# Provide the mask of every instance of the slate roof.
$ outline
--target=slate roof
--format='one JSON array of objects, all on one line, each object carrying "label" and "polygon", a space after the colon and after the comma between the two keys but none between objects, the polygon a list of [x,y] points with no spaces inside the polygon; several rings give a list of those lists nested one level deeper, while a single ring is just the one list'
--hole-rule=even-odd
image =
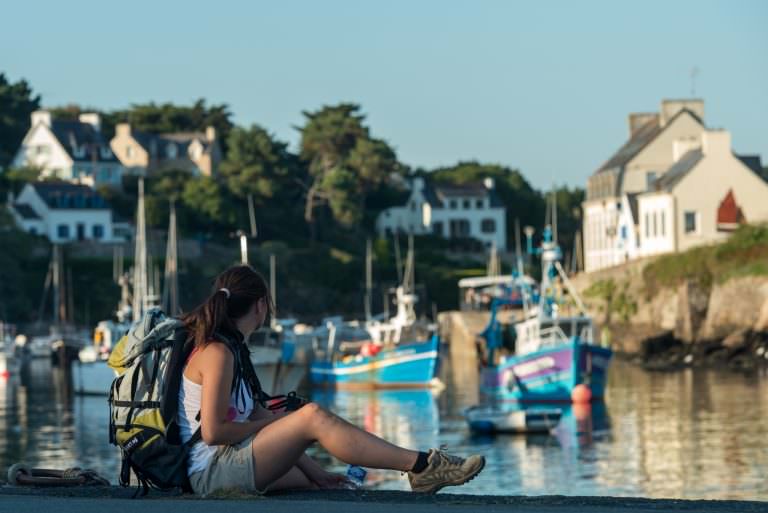
[{"label": "slate roof", "polygon": [[701,149],[695,149],[687,152],[676,162],[660,177],[654,183],[656,190],[670,190],[702,160],[704,156]]},{"label": "slate roof", "polygon": [[[51,131],[73,160],[77,162],[103,162],[118,163],[117,157],[112,152],[108,143],[96,129],[90,124],[78,121],[64,120],[53,120],[50,127]],[[83,148],[82,154],[75,150]],[[94,149],[96,154],[94,159]]]},{"label": "slate roof", "polygon": [[132,130],[131,135],[144,149],[153,158],[166,159],[167,155],[166,151],[169,144],[176,144],[177,158],[185,157],[189,157],[188,150],[189,146],[193,141],[197,140],[203,145],[203,153],[211,153],[214,144],[207,140],[206,135],[200,132],[181,132],[160,134],[156,134]]},{"label": "slate roof", "polygon": [[763,171],[761,159],[760,155],[735,155],[742,163],[754,172],[759,176],[763,177]]},{"label": "slate roof", "polygon": [[29,204],[25,203],[14,203],[13,208],[15,209],[19,216],[26,220],[37,220],[41,219],[40,217]]},{"label": "slate roof", "polygon": [[428,203],[434,208],[445,208],[446,201],[452,198],[469,198],[482,199],[490,197],[490,207],[503,207],[503,204],[493,189],[489,189],[481,182],[469,182],[461,184],[447,184],[441,183],[433,184],[425,181],[425,187],[423,191],[424,196]]},{"label": "slate roof", "polygon": [[87,186],[65,182],[36,182],[31,184],[36,192],[51,209],[109,209],[107,202],[94,190]]},{"label": "slate roof", "polygon": [[703,121],[693,112],[686,108],[684,108],[679,111],[662,127],[658,116],[650,120],[640,127],[635,132],[626,143],[597,170],[595,174],[622,167],[632,160],[644,148],[661,134],[666,127],[671,125],[675,119],[687,112],[703,125]]},{"label": "slate roof", "polygon": [[632,218],[634,224],[638,224],[639,219],[638,218],[638,214],[639,210],[638,205],[638,201],[637,197],[638,197],[640,193],[628,193],[627,197],[631,212]]}]

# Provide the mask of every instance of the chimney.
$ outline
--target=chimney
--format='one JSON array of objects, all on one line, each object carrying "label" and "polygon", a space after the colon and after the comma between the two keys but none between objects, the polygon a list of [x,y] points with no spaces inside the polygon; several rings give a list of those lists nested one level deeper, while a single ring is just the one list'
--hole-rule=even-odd
[{"label": "chimney", "polygon": [[676,162],[684,155],[691,150],[697,149],[701,147],[701,143],[699,139],[695,137],[688,137],[684,138],[680,138],[673,141],[673,161]]},{"label": "chimney", "polygon": [[78,118],[81,123],[88,124],[92,126],[96,132],[101,132],[101,119],[99,113],[81,113]]},{"label": "chimney", "polygon": [[678,100],[663,100],[661,104],[660,114],[661,116],[661,127],[665,126],[677,113],[684,109],[687,109],[697,116],[703,123],[704,119],[704,102],[700,99],[680,99]]},{"label": "chimney", "polygon": [[44,110],[38,110],[31,113],[31,124],[33,127],[39,124],[43,124],[50,128],[52,119],[50,111]]},{"label": "chimney", "polygon": [[207,126],[206,129],[205,133],[207,141],[211,143],[215,141],[217,136],[216,130],[215,127],[211,126]]},{"label": "chimney", "polygon": [[131,134],[131,127],[130,123],[123,122],[116,124],[115,128],[115,132],[116,136],[121,137],[129,137]]},{"label": "chimney", "polygon": [[731,134],[726,130],[705,130],[702,135],[702,148],[704,155],[722,155],[731,154]]},{"label": "chimney", "polygon": [[491,190],[495,189],[495,180],[491,177],[488,177],[484,178],[483,183],[486,189]]},{"label": "chimney", "polygon": [[639,129],[645,125],[653,120],[658,120],[659,115],[656,113],[630,113],[628,118],[629,130],[629,135],[631,139]]}]

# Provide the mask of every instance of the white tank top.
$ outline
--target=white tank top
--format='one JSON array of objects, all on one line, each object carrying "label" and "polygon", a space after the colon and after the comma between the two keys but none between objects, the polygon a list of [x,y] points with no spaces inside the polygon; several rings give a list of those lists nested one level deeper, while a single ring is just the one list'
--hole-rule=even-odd
[{"label": "white tank top", "polygon": [[[197,416],[200,411],[202,386],[195,383],[182,374],[182,385],[179,392],[179,401],[178,420],[181,440],[185,443],[190,439],[200,425]],[[227,420],[233,422],[246,422],[254,409],[254,402],[249,387],[241,380],[240,390],[233,391],[230,400],[230,404],[227,415]],[[208,466],[213,455],[219,446],[207,444],[201,440],[190,449],[188,464],[188,475],[204,470]]]}]

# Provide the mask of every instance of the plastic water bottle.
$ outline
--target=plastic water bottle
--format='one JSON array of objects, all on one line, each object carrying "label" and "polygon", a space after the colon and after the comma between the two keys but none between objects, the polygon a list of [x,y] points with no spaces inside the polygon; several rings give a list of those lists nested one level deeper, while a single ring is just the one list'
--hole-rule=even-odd
[{"label": "plastic water bottle", "polygon": [[354,465],[349,465],[347,472],[347,476],[351,482],[355,484],[357,487],[361,487],[364,483],[367,472],[364,468]]}]

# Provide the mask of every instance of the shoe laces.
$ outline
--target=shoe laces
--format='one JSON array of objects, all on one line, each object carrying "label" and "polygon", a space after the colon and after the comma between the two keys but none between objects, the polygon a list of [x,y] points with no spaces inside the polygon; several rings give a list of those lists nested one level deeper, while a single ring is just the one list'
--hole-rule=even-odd
[{"label": "shoe laces", "polygon": [[450,464],[460,466],[464,463],[464,458],[458,456],[452,455],[447,452],[448,448],[447,444],[441,444],[439,448],[436,451],[440,458]]}]

